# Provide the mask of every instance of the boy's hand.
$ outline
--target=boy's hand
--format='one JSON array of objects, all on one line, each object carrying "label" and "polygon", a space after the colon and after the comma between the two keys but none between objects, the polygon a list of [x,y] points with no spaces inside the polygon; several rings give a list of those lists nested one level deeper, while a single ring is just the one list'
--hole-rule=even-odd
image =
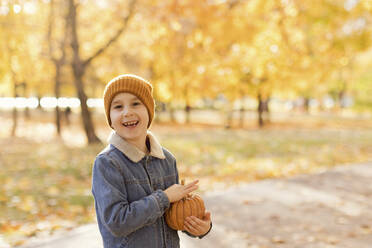
[{"label": "boy's hand", "polygon": [[184,223],[184,228],[185,226],[186,231],[195,236],[199,236],[203,235],[208,232],[209,228],[210,230],[211,220],[211,216],[210,212],[206,212],[202,220],[194,216],[187,217]]},{"label": "boy's hand", "polygon": [[188,194],[197,189],[198,187],[197,182],[198,184],[199,180],[196,180],[186,185],[174,184],[163,191],[166,193],[166,194],[170,202],[170,203],[175,202],[183,198],[184,197]]}]

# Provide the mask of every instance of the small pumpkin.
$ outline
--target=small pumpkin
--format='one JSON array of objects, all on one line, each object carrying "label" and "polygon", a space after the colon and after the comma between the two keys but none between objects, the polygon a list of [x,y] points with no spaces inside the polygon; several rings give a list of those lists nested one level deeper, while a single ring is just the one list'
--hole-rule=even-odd
[{"label": "small pumpkin", "polygon": [[[187,217],[191,216],[195,216],[201,219],[204,217],[205,211],[205,207],[204,202],[201,197],[195,194],[188,194],[187,196],[180,200],[171,204],[170,208],[165,212],[165,219],[169,227],[175,230],[185,230],[184,226],[184,222]],[[184,185],[184,180],[181,180],[181,184]]]}]

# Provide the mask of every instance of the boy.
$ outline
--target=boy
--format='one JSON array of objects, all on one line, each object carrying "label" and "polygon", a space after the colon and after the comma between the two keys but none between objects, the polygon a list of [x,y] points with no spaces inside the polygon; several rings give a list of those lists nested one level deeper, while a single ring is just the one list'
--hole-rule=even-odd
[{"label": "boy", "polygon": [[[170,203],[177,201],[198,188],[198,179],[186,185],[179,185],[178,173],[175,159],[172,154],[161,146],[153,134],[148,131],[153,119],[155,106],[153,97],[151,84],[143,78],[129,74],[125,74],[112,79],[107,85],[104,92],[104,104],[106,117],[109,125],[113,130],[109,140],[109,145],[97,155],[93,168],[92,192],[94,196],[98,224],[105,248],[146,247],[162,248],[167,247],[171,248],[179,247],[179,240],[178,233],[167,225],[163,216]],[[199,219],[193,216],[186,219],[185,224],[186,233],[191,236],[201,238],[207,234],[212,227],[210,213],[207,211],[203,219]]]}]

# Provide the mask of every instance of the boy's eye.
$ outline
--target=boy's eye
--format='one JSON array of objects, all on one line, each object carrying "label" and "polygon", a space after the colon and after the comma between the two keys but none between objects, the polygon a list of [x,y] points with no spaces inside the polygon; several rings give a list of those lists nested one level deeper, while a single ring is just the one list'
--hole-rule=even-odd
[{"label": "boy's eye", "polygon": [[139,102],[134,102],[133,105],[136,106],[142,104]]},{"label": "boy's eye", "polygon": [[118,109],[121,108],[121,105],[116,105],[115,104],[114,109]]}]

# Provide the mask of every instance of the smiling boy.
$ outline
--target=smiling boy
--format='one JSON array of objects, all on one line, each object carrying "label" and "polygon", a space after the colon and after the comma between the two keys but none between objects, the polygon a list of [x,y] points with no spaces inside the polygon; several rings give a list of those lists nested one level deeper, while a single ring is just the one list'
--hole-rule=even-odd
[{"label": "smiling boy", "polygon": [[[151,83],[142,78],[128,73],[115,78],[107,84],[104,94],[104,105],[108,124],[113,130],[109,140],[110,145],[97,155],[93,169],[92,192],[94,196],[98,224],[105,248],[147,247],[158,248],[179,248],[179,238],[176,230],[171,229],[165,222],[164,213],[171,203],[179,200],[198,188],[198,179],[186,185],[178,184],[179,178],[175,158],[171,153],[161,146],[153,134],[148,131],[154,117],[154,102]],[[201,238],[207,234],[212,227],[210,213],[206,212],[204,218],[200,219],[194,216],[185,220],[184,225],[188,235]]]}]

